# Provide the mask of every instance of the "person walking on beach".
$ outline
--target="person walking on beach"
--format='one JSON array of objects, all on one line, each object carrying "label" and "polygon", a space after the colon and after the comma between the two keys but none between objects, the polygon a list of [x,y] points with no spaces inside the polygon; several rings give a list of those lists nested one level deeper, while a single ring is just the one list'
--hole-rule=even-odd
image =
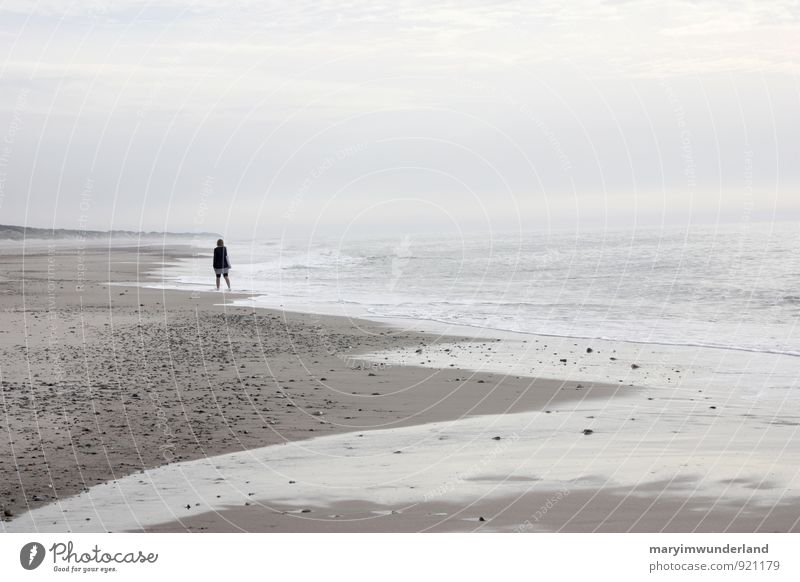
[{"label": "person walking on beach", "polygon": [[228,274],[231,267],[226,247],[225,247],[223,239],[218,239],[216,248],[214,249],[213,256],[213,266],[216,276],[216,287],[218,291],[220,288],[220,276],[224,277],[229,291],[232,288]]}]

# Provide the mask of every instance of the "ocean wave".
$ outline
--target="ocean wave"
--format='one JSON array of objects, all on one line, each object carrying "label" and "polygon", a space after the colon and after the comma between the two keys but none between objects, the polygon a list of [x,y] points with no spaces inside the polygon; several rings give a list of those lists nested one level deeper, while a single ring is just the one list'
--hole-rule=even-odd
[{"label": "ocean wave", "polygon": [[[514,333],[754,352],[800,356],[800,330],[795,324],[800,305],[800,295],[790,283],[796,280],[796,270],[772,251],[797,247],[791,240],[753,234],[752,246],[719,245],[716,232],[687,235],[684,231],[637,233],[635,246],[630,232],[607,231],[598,237],[531,233],[522,247],[518,238],[496,239],[488,249],[483,239],[414,238],[410,244],[398,248],[397,239],[356,241],[299,242],[268,249],[257,243],[235,247],[238,262],[235,281],[245,289],[268,296],[263,306],[295,303],[307,310],[345,310],[375,318],[411,319]],[[166,266],[162,275],[168,283],[206,284],[204,257],[198,261]],[[758,264],[758,269],[730,269],[733,264]]]}]

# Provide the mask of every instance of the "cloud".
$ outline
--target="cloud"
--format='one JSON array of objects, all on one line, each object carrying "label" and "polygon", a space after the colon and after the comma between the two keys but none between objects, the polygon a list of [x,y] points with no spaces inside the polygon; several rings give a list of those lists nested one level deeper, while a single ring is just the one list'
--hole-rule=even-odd
[{"label": "cloud", "polygon": [[[776,161],[796,158],[796,139],[786,132],[798,124],[796,85],[800,36],[797,2],[642,1],[628,2],[594,0],[526,2],[324,1],[272,2],[171,1],[143,4],[138,1],[7,1],[0,8],[0,133],[13,114],[14,96],[22,87],[31,90],[5,191],[23,192],[45,209],[56,191],[62,192],[60,216],[69,216],[71,195],[78,195],[96,156],[95,180],[97,213],[143,214],[139,204],[189,217],[198,187],[213,172],[219,210],[258,207],[267,188],[277,207],[285,204],[326,156],[355,143],[398,143],[391,148],[373,147],[315,182],[317,201],[329,196],[346,176],[364,189],[352,193],[352,209],[367,199],[406,195],[436,197],[438,184],[420,177],[428,174],[381,172],[401,163],[451,172],[490,206],[504,186],[446,148],[427,150],[422,139],[452,143],[490,159],[521,199],[539,201],[543,195],[566,213],[576,199],[606,200],[623,215],[642,192],[653,200],[652,213],[663,207],[658,188],[702,198],[695,208],[712,208],[718,192],[742,187],[742,150],[753,148],[755,175],[788,205],[800,181],[799,170]],[[689,131],[698,177],[697,191],[687,194],[682,131]],[[3,215],[21,216],[28,201],[6,194]],[[678,101],[686,128],[679,126],[673,101]],[[358,176],[377,175],[367,188]]]}]

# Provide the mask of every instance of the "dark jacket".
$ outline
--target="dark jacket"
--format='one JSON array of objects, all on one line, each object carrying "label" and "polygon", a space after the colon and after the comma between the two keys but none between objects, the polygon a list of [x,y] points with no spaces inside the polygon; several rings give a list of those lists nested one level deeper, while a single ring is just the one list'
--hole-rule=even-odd
[{"label": "dark jacket", "polygon": [[230,269],[230,264],[228,259],[227,250],[225,246],[214,248],[213,263],[213,269]]}]

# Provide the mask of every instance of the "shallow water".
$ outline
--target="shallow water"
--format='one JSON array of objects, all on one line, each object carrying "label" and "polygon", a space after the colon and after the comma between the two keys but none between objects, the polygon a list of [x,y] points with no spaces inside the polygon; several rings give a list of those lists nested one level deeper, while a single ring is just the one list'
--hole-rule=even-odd
[{"label": "shallow water", "polygon": [[[636,487],[649,496],[660,492],[762,503],[766,507],[800,496],[799,408],[790,396],[795,384],[753,383],[746,360],[726,360],[729,351],[665,348],[596,341],[589,355],[583,343],[556,346],[551,338],[520,339],[509,335],[500,342],[442,343],[424,349],[425,366],[474,363],[477,368],[515,374],[546,351],[567,355],[568,364],[532,365],[535,373],[573,378],[564,388],[575,391],[579,379],[595,377],[608,366],[593,366],[590,360],[613,357],[622,381],[619,396],[605,400],[594,399],[549,406],[543,411],[473,417],[403,428],[336,435],[166,466],[91,488],[88,493],[34,510],[5,525],[7,531],[65,531],[130,530],[247,503],[318,507],[351,500],[361,500],[401,511],[412,504],[438,501],[465,505],[484,497],[514,497],[539,489],[593,489],[618,486]],[[396,351],[370,355],[375,360],[419,364],[420,354]],[[546,350],[535,341],[548,342]]]}]

